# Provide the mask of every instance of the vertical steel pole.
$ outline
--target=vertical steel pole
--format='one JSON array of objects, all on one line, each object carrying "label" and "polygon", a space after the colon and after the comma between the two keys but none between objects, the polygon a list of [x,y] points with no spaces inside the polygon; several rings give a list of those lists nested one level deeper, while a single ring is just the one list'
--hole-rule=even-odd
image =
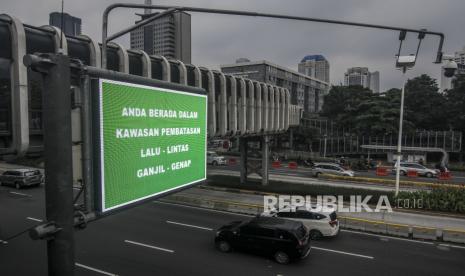
[{"label": "vertical steel pole", "polygon": [[242,184],[246,184],[247,180],[247,165],[247,138],[239,138],[240,156],[240,183]]},{"label": "vertical steel pole", "polygon": [[400,183],[400,168],[401,154],[402,138],[403,124],[404,102],[404,98],[406,82],[405,74],[406,72],[406,67],[404,67],[403,70],[403,85],[401,93],[401,104],[400,108],[399,129],[398,136],[397,151],[397,155],[398,155],[396,163],[396,173],[395,192],[395,196],[398,196]]},{"label": "vertical steel pole", "polygon": [[323,157],[326,157],[327,145],[327,137],[328,136],[324,135],[324,148]]},{"label": "vertical steel pole", "polygon": [[91,110],[91,95],[90,78],[87,74],[81,81],[82,105],[81,113],[82,135],[82,166],[84,187],[85,191],[84,196],[84,201],[87,212],[91,212],[94,208],[92,198],[93,191],[92,174],[92,124],[91,117],[92,119]]},{"label": "vertical steel pole", "polygon": [[45,192],[47,221],[54,222],[60,230],[55,234],[53,238],[47,241],[48,262],[49,276],[74,275],[74,221],[73,190],[72,185],[73,181],[72,154],[71,109],[70,76],[70,70],[69,57],[59,54],[50,56],[54,64],[44,76],[44,89],[42,97],[43,110],[45,171],[46,179]]},{"label": "vertical steel pole", "polygon": [[266,135],[265,134],[262,138],[262,167],[262,185],[264,186],[268,185],[269,177],[269,137]]}]

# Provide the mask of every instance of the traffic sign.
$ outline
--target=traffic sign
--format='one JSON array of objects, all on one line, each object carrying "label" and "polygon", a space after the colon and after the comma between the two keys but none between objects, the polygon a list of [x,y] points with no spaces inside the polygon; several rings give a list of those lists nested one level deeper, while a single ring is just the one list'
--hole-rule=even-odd
[{"label": "traffic sign", "polygon": [[99,102],[98,106],[99,128],[98,136],[99,152],[98,186],[100,211],[105,212],[184,187],[206,179],[207,97],[203,95],[156,87],[99,79]]}]

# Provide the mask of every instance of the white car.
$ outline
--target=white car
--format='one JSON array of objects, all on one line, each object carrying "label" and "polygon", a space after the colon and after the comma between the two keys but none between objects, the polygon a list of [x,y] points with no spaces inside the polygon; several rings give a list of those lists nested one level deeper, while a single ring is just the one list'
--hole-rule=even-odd
[{"label": "white car", "polygon": [[336,236],[339,232],[339,223],[336,212],[333,210],[327,210],[323,209],[318,211],[308,210],[304,207],[299,207],[292,211],[277,211],[265,212],[260,215],[265,216],[277,217],[299,221],[300,221],[308,228],[311,240],[316,240],[325,237],[329,237]]},{"label": "white car", "polygon": [[207,154],[207,164],[209,164],[215,166],[222,165],[226,165],[227,163],[226,158],[225,160],[224,156],[219,156],[216,152],[208,151]]},{"label": "white car", "polygon": [[355,172],[351,170],[347,170],[343,168],[337,164],[329,163],[315,163],[313,169],[312,167],[312,172],[313,176],[317,177],[321,174],[330,174],[344,176],[348,176],[353,177],[355,176]]},{"label": "white car", "polygon": [[[407,176],[408,171],[416,171],[419,176],[424,176],[430,178],[435,177],[438,175],[439,171],[440,170],[430,169],[420,164],[412,162],[400,162],[400,174],[405,176],[406,174]],[[394,174],[396,173],[396,167],[395,164],[391,172]]]}]

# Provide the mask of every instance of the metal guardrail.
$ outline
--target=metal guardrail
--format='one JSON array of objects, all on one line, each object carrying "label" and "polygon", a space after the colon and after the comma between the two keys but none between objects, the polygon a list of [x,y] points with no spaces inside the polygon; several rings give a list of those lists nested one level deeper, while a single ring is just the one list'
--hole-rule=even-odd
[{"label": "metal guardrail", "polygon": [[[428,240],[437,241],[447,241],[459,243],[465,243],[465,230],[455,229],[441,229],[422,226],[393,223],[382,221],[365,219],[343,216],[339,215],[338,219],[342,228],[367,232],[407,238]],[[180,202],[199,207],[214,209],[225,211],[254,215],[260,214],[263,210],[263,206],[256,204],[250,204],[207,198],[201,198],[175,194],[164,198],[161,202],[171,202],[178,203]]]}]

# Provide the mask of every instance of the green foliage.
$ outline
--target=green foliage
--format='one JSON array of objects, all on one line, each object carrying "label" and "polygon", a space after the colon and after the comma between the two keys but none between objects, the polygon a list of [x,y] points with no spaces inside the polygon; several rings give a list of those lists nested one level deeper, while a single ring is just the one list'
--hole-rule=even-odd
[{"label": "green foliage", "polygon": [[434,211],[450,212],[461,213],[465,214],[465,189],[449,188],[436,188],[431,191],[401,192],[399,193],[398,198],[403,200],[407,199],[413,202],[414,198],[416,200],[422,199],[423,203],[423,209]]},{"label": "green foliage", "polygon": [[[400,99],[401,89],[393,88],[381,94],[373,94],[369,89],[358,86],[333,86],[324,101],[322,115],[334,121],[339,125],[360,134],[376,135],[393,134],[398,132]],[[461,131],[465,133],[465,76],[459,76],[455,81],[455,88],[444,94],[439,93],[436,80],[424,74],[407,81],[405,92],[404,129],[406,133],[419,129],[438,130],[448,130],[452,129]]]}]

